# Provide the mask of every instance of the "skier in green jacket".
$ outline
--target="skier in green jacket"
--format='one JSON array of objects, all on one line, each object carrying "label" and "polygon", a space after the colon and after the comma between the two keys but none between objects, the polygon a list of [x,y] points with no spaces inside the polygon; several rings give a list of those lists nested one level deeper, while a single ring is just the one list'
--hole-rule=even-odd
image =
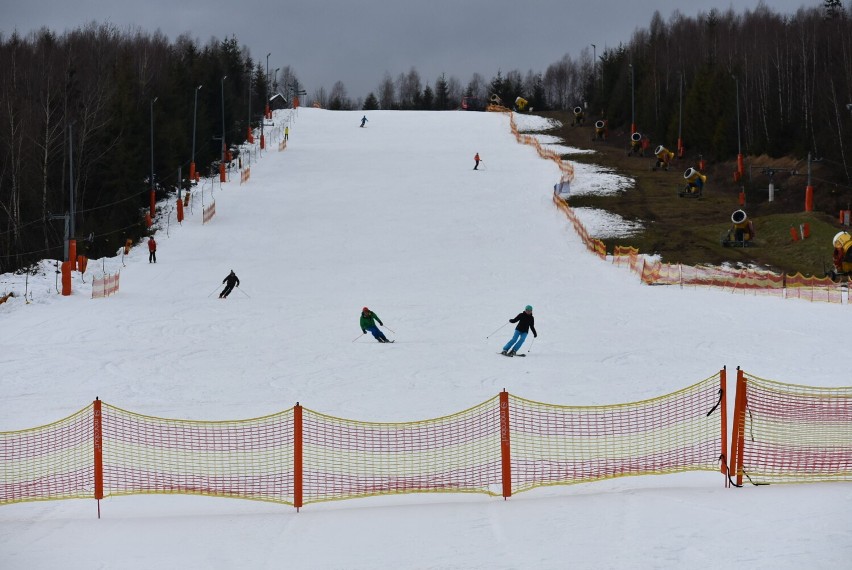
[{"label": "skier in green jacket", "polygon": [[367,331],[371,332],[376,340],[381,343],[389,343],[394,341],[388,339],[378,327],[375,323],[377,320],[379,325],[383,325],[383,323],[379,317],[367,307],[363,307],[360,317],[359,323],[362,331],[365,335]]}]

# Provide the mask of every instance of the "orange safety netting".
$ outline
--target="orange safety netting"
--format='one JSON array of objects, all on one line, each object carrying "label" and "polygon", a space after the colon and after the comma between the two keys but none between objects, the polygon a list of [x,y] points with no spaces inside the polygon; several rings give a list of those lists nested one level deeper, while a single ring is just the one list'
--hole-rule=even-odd
[{"label": "orange safety netting", "polygon": [[724,379],[717,375],[675,393],[648,400],[620,405],[579,407],[550,405],[511,396],[510,420],[512,464],[512,490],[519,492],[546,485],[571,484],[624,476],[671,473],[700,470],[720,471],[724,463],[725,431]]},{"label": "orange safety netting", "polygon": [[304,504],[315,502],[375,495],[427,492],[475,492],[493,495],[500,493],[501,474],[499,410],[496,397],[460,413],[427,421],[399,423],[376,423],[355,421],[324,415],[305,409],[303,423],[304,457]]},{"label": "orange safety netting", "polygon": [[826,388],[777,383],[741,372],[738,379],[732,446],[732,469],[737,475],[737,482],[741,485],[744,476],[754,484],[838,481],[852,481],[852,387]]},{"label": "orange safety netting", "polygon": [[293,484],[294,454],[293,409],[260,418],[217,422],[167,419],[137,414],[102,403],[103,496],[155,493],[195,494],[261,500],[293,504],[294,490]]},{"label": "orange safety netting", "polygon": [[0,432],[0,504],[44,500],[94,497],[94,466],[93,405],[89,406],[66,418],[44,426],[20,431]]}]

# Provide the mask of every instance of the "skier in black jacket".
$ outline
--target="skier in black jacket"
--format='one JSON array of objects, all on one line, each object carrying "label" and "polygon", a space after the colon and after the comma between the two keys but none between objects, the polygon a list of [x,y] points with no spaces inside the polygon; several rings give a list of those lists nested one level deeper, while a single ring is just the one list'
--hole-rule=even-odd
[{"label": "skier in black jacket", "polygon": [[534,324],[534,318],[532,314],[533,306],[527,305],[523,312],[519,313],[515,318],[509,320],[510,323],[518,322],[513,335],[509,342],[503,348],[501,354],[507,356],[514,356],[524,342],[530,330],[536,338],[537,334]]},{"label": "skier in black jacket", "polygon": [[231,292],[235,286],[239,287],[240,281],[232,269],[229,274],[223,281],[223,283],[226,283],[226,286],[220,294],[218,298],[226,298]]}]

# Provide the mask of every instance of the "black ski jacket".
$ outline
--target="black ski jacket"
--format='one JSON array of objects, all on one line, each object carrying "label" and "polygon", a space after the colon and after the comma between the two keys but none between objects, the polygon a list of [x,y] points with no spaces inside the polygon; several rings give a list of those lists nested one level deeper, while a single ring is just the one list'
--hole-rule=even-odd
[{"label": "black ski jacket", "polygon": [[534,324],[534,316],[525,312],[522,312],[508,322],[513,323],[517,322],[516,330],[520,332],[528,332],[531,330],[534,336],[537,337],[537,333]]}]

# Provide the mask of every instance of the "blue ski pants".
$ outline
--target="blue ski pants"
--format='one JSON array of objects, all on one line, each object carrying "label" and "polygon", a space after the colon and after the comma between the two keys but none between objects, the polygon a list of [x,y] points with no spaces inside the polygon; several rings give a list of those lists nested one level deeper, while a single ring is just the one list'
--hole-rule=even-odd
[{"label": "blue ski pants", "polygon": [[508,343],[503,347],[503,351],[518,351],[524,342],[529,332],[522,332],[516,329],[514,332],[514,334]]},{"label": "blue ski pants", "polygon": [[370,332],[377,340],[379,339],[383,339],[387,340],[384,334],[383,333],[377,326],[373,325],[372,327],[368,327],[366,330]]}]

